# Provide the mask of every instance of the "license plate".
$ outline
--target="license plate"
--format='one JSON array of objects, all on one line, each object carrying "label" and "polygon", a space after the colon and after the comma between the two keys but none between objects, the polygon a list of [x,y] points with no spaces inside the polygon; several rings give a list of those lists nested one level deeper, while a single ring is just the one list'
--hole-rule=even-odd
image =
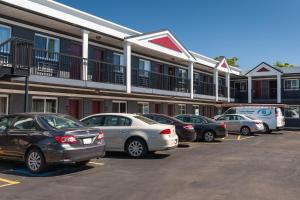
[{"label": "license plate", "polygon": [[92,142],[92,138],[87,138],[83,139],[83,144],[91,144]]}]

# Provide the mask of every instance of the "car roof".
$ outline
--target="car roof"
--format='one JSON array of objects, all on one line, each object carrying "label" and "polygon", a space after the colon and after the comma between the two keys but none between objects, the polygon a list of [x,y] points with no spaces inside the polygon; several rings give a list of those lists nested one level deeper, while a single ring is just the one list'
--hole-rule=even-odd
[{"label": "car roof", "polygon": [[52,115],[61,116],[65,116],[64,114],[52,113],[35,112],[34,112],[28,112],[24,113],[17,113],[13,114],[3,115],[1,116],[39,116]]},{"label": "car roof", "polygon": [[125,113],[97,113],[99,114],[95,114],[87,116],[84,118],[95,116],[105,116],[110,115],[117,116],[132,117],[136,116],[139,114]]}]

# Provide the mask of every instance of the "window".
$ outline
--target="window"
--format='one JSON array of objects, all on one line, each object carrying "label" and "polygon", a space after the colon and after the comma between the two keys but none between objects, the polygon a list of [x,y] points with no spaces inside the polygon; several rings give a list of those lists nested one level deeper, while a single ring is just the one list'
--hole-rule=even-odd
[{"label": "window", "polygon": [[181,121],[185,122],[190,123],[190,117],[188,116],[181,116],[183,117],[179,118]]},{"label": "window", "polygon": [[113,113],[127,113],[127,102],[125,101],[113,101],[112,110]]},{"label": "window", "polygon": [[114,71],[116,72],[123,73],[124,71],[123,64],[124,66],[124,56],[121,54],[117,53],[113,53],[113,57]]},{"label": "window", "polygon": [[299,119],[300,107],[300,106],[289,106],[289,107],[284,109],[284,115],[286,118],[290,118]]},{"label": "window", "polygon": [[[1,25],[0,23],[0,44],[1,44],[6,41],[11,37],[11,28],[7,26]],[[10,51],[10,44],[9,46],[2,49],[1,47],[0,51],[3,53],[9,53]]]},{"label": "window", "polygon": [[173,121],[170,120],[162,117],[156,117],[155,121],[156,121],[162,124],[173,124]]},{"label": "window", "polygon": [[32,111],[35,112],[52,113],[57,113],[57,98],[45,97],[33,97],[32,104]]},{"label": "window", "polygon": [[88,118],[83,121],[86,125],[90,127],[95,126],[103,126],[103,124],[104,116],[96,116]]},{"label": "window", "polygon": [[178,106],[178,110],[179,114],[186,114],[186,105],[184,104],[179,104]]},{"label": "window", "polygon": [[138,116],[134,116],[134,118],[138,119],[150,125],[155,124],[157,124],[157,122],[153,120],[143,116],[137,115]]},{"label": "window", "polygon": [[84,127],[82,123],[70,117],[59,116],[55,115],[45,115],[40,118],[46,122],[46,123],[52,127],[57,129],[61,129],[78,128]]},{"label": "window", "polygon": [[0,119],[0,133],[4,133],[8,127],[12,125],[11,124],[13,121],[14,117],[4,117]]},{"label": "window", "polygon": [[12,128],[14,129],[21,130],[37,130],[36,124],[33,118],[29,117],[19,117],[15,123],[14,123]]},{"label": "window", "polygon": [[8,95],[0,95],[0,115],[7,114],[8,114]]},{"label": "window", "polygon": [[138,113],[144,114],[148,114],[149,112],[149,103],[147,102],[138,102]]},{"label": "window", "polygon": [[117,116],[105,116],[104,125],[102,126],[130,126],[131,124],[131,120],[125,117]]},{"label": "window", "polygon": [[193,112],[193,114],[198,115],[199,115],[199,105],[194,105],[192,106]]},{"label": "window", "polygon": [[185,69],[179,69],[178,72],[178,77],[181,79],[187,79],[187,70]]},{"label": "window", "polygon": [[299,79],[288,79],[284,80],[284,89],[287,90],[299,90]]},{"label": "window", "polygon": [[149,76],[151,65],[150,61],[141,59],[139,59],[139,76],[149,77]]},{"label": "window", "polygon": [[58,55],[53,53],[59,53],[60,46],[59,41],[59,39],[51,37],[38,34],[35,34],[34,41],[34,47],[40,50],[36,52],[36,57],[41,58],[45,58],[54,60],[58,60]]},{"label": "window", "polygon": [[235,108],[231,108],[226,111],[225,110],[225,114],[236,114],[236,109]]},{"label": "window", "polygon": [[238,81],[234,82],[234,88],[236,91],[243,92],[247,91],[247,82],[245,81]]},{"label": "window", "polygon": [[205,120],[201,119],[203,118],[197,117],[191,117],[191,123],[196,124],[201,124],[205,123]]}]

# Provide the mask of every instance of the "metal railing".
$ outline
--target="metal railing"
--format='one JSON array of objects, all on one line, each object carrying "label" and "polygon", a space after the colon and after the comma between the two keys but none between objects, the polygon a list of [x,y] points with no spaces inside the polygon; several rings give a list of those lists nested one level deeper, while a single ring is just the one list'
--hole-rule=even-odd
[{"label": "metal railing", "polygon": [[213,83],[204,82],[198,81],[200,82],[194,82],[194,92],[195,94],[199,94],[213,96],[215,95],[215,84]]},{"label": "metal railing", "polygon": [[133,67],[132,72],[132,84],[133,86],[149,88],[164,90],[182,92],[186,93],[190,92],[190,81],[189,79],[181,78],[174,76],[166,74],[153,72],[139,69]]}]

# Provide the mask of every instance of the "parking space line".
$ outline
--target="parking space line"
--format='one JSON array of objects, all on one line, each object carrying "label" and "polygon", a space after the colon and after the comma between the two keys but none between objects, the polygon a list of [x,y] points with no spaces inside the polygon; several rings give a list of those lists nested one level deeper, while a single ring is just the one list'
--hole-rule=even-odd
[{"label": "parking space line", "polygon": [[92,162],[92,161],[88,163],[90,164],[102,166],[104,165],[104,163]]},{"label": "parking space line", "polygon": [[0,178],[0,182],[2,182],[6,183],[1,185],[0,183],[0,188],[14,185],[21,183],[17,181],[13,181],[6,179]]},{"label": "parking space line", "polygon": [[244,137],[238,140],[242,140],[249,139],[254,137],[256,136],[247,136],[249,137]]},{"label": "parking space line", "polygon": [[237,140],[240,140],[241,139],[241,135],[238,135]]}]

